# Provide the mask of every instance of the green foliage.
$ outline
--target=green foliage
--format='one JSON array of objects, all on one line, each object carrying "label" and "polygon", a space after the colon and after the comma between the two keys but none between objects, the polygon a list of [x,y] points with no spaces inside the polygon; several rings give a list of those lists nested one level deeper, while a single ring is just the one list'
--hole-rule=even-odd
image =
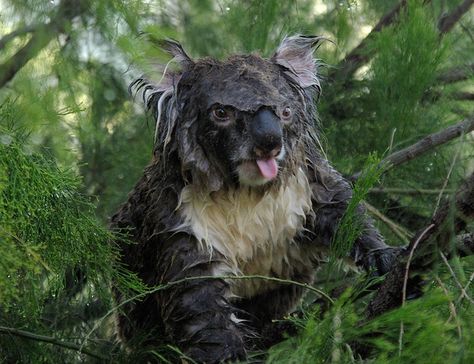
[{"label": "green foliage", "polygon": [[[2,239],[6,244],[1,246],[3,256],[7,257],[8,264],[2,264],[1,284],[3,288],[9,287],[10,291],[1,288],[0,300],[7,303],[20,295],[29,302],[25,294],[36,294],[32,288],[38,285],[45,270],[51,274],[48,284],[55,288],[64,278],[65,270],[76,264],[87,266],[91,277],[97,277],[98,272],[110,274],[112,267],[98,267],[99,262],[110,260],[112,252],[108,242],[111,238],[110,234],[99,226],[91,216],[92,205],[77,193],[77,180],[69,173],[60,171],[50,161],[36,154],[27,155],[19,143],[6,129],[1,132],[3,142],[0,146],[0,165],[2,173],[2,183],[0,204],[1,212]],[[6,282],[15,281],[15,286]]]},{"label": "green foliage", "polygon": [[[116,238],[96,220],[93,210],[94,205],[78,191],[80,184],[76,176],[69,171],[59,169],[51,158],[31,151],[27,137],[19,131],[1,127],[0,132],[0,253],[2,260],[0,267],[0,326],[31,328],[39,329],[46,318],[53,314],[54,307],[65,309],[64,303],[75,296],[74,286],[83,282],[90,293],[88,299],[96,297],[109,304],[109,283],[112,278],[118,283],[117,288],[124,290],[141,290],[140,283],[115,262],[118,252],[112,241]],[[0,357],[13,359],[8,350],[18,345],[17,340],[6,335],[0,335]],[[0,119],[3,125],[13,125],[15,103],[6,103],[0,107]],[[45,355],[37,345],[27,347],[28,359],[22,362],[34,362]]]},{"label": "green foliage", "polygon": [[423,121],[425,111],[421,103],[424,92],[431,86],[436,76],[436,71],[442,61],[445,54],[444,46],[439,47],[439,37],[435,22],[430,14],[423,7],[423,3],[416,1],[409,1],[406,10],[402,13],[399,24],[382,31],[371,46],[378,51],[371,67],[371,76],[368,86],[370,90],[369,103],[372,107],[377,119],[377,123],[372,131],[376,135],[381,132],[376,128],[396,127],[395,140],[404,140],[411,134],[415,132],[425,132],[430,130]]},{"label": "green foliage", "polygon": [[[414,363],[420,364],[439,363],[469,363],[473,355],[472,346],[474,342],[472,335],[472,324],[470,320],[474,311],[472,305],[456,305],[458,318],[453,318],[447,311],[453,296],[446,297],[439,288],[431,287],[423,297],[409,302],[402,307],[369,321],[363,319],[363,312],[356,308],[361,304],[353,298],[360,296],[357,288],[347,290],[323,316],[317,308],[310,312],[302,319],[291,319],[300,327],[299,334],[271,347],[267,362],[272,364],[283,363],[357,363],[371,362],[387,364]],[[375,348],[377,355],[366,362],[353,353],[353,348]]]},{"label": "green foliage", "polygon": [[362,217],[357,213],[358,207],[366,197],[370,190],[378,181],[384,169],[379,164],[381,160],[374,155],[369,155],[362,171],[353,188],[353,195],[348,205],[346,212],[340,221],[336,232],[331,243],[330,255],[334,259],[339,259],[345,257],[349,254],[353,244],[362,231],[363,227],[361,219]]}]

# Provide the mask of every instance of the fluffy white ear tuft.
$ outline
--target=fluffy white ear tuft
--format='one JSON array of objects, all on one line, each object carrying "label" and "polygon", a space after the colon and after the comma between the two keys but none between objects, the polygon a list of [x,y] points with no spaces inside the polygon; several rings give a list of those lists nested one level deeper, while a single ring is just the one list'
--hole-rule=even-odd
[{"label": "fluffy white ear tuft", "polygon": [[275,63],[288,69],[290,76],[303,88],[314,86],[320,89],[320,84],[317,73],[317,64],[316,60],[313,56],[313,51],[320,43],[324,38],[316,36],[308,36],[297,35],[289,37],[285,37],[277,49],[272,58]]}]

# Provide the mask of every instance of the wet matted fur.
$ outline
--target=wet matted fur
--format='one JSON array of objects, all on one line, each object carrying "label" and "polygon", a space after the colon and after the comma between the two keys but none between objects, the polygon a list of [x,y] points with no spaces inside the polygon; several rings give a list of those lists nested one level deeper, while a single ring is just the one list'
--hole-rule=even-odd
[{"label": "wet matted fur", "polygon": [[[315,127],[315,104],[320,88],[313,51],[320,41],[318,37],[293,36],[285,38],[269,60],[256,55],[237,55],[222,61],[211,59],[192,60],[177,42],[167,41],[162,45],[180,65],[180,71],[166,72],[158,85],[141,78],[132,84],[156,118],[154,157],[125,203],[112,219],[112,228],[128,233],[134,244],[122,244],[122,262],[147,284],[153,286],[190,277],[236,275],[261,275],[311,283],[322,251],[327,250],[352,193],[349,183],[330,165],[321,152]],[[247,349],[256,344],[266,325],[288,313],[304,294],[301,288],[262,280],[196,279],[153,294],[138,302],[127,304],[118,319],[119,337],[126,343],[145,332],[151,343],[163,340],[178,346],[188,356],[199,362],[213,363],[244,358]],[[351,255],[356,264],[383,273],[388,269],[397,251],[387,246],[369,219],[364,216],[365,226],[362,234],[354,243]],[[359,214],[364,215],[363,207],[359,206]]]}]

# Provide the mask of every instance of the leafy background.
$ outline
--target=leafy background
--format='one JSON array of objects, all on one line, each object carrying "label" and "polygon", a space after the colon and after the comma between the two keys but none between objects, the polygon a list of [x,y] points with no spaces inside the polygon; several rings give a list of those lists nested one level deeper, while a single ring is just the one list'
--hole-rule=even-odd
[{"label": "leafy background", "polygon": [[[236,52],[256,52],[269,57],[285,34],[319,34],[333,41],[324,43],[315,54],[321,61],[322,94],[318,104],[318,124],[329,160],[348,177],[361,170],[368,171],[360,184],[360,199],[365,198],[380,230],[392,245],[402,245],[429,221],[441,195],[447,199],[474,167],[474,134],[466,134],[380,176],[373,170],[378,160],[423,138],[473,115],[474,17],[470,0],[405,1],[395,21],[368,37],[376,23],[398,5],[397,1],[365,0],[231,1],[100,0],[92,1],[0,0],[0,257],[0,361],[29,363],[174,361],[180,354],[168,344],[131,354],[121,349],[113,337],[113,311],[109,280],[115,279],[127,295],[146,294],[146,287],[116,262],[117,252],[106,222],[124,199],[150,158],[155,123],[127,93],[128,83],[142,73],[157,81],[168,57],[148,40],[169,37],[179,40],[192,56],[225,57]],[[425,295],[371,321],[363,321],[371,277],[357,273],[341,264],[327,264],[317,275],[316,286],[326,292],[344,291],[329,309],[313,303],[317,298],[309,295],[293,319],[300,333],[271,348],[268,353],[250,353],[248,361],[278,363],[344,363],[348,362],[405,363],[474,363],[473,259],[455,257],[446,262],[440,261],[425,276]],[[362,41],[362,62],[348,73],[342,60]],[[372,347],[369,357],[363,358],[354,349],[358,344]],[[448,30],[446,21],[458,8],[464,11]],[[351,231],[342,231],[341,236],[351,236]],[[453,81],[452,74],[463,75]]]}]

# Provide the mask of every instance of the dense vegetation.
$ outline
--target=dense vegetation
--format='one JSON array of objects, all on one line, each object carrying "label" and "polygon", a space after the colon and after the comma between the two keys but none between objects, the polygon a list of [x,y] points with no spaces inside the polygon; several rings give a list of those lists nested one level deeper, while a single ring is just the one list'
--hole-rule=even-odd
[{"label": "dense vegetation", "polygon": [[[0,361],[29,363],[165,361],[175,362],[180,352],[168,345],[130,354],[121,349],[113,339],[113,314],[118,309],[111,298],[110,282],[113,278],[127,297],[139,299],[154,287],[146,287],[114,261],[118,253],[106,223],[135,182],[151,156],[154,123],[130,97],[126,88],[132,79],[144,73],[156,81],[168,59],[152,40],[167,37],[178,39],[192,56],[224,57],[235,52],[258,52],[269,57],[285,33],[321,34],[329,39],[315,53],[321,61],[322,94],[318,103],[320,128],[328,157],[341,172],[356,181],[355,199],[364,201],[390,245],[408,244],[424,253],[407,260],[413,263],[409,280],[424,279],[424,296],[412,300],[404,295],[394,310],[378,309],[377,301],[388,289],[386,284],[374,294],[374,277],[350,270],[340,261],[358,227],[349,210],[335,239],[335,250],[317,276],[316,287],[332,296],[333,303],[324,305],[312,291],[291,320],[298,328],[298,334],[272,347],[267,353],[250,353],[249,360],[276,363],[473,363],[474,359],[474,259],[459,256],[450,248],[461,241],[473,247],[474,180],[466,184],[474,167],[474,57],[474,17],[471,0],[402,1],[360,0],[237,1],[229,0],[147,1],[1,0],[0,9]],[[435,132],[441,132],[438,147],[428,143],[423,153],[392,154]],[[466,120],[460,125],[447,138],[446,128]]]}]

